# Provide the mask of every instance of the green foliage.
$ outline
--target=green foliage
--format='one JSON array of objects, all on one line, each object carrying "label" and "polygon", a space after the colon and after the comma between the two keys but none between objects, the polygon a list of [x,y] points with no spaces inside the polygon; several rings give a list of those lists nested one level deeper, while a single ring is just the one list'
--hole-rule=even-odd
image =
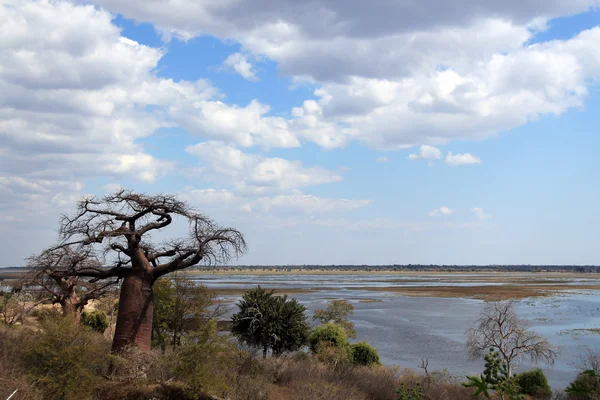
[{"label": "green foliage", "polygon": [[181,345],[177,350],[178,361],[175,370],[176,377],[183,382],[195,393],[223,393],[229,389],[227,371],[234,370],[236,359],[237,348],[227,336],[220,335],[216,328],[216,321],[212,321],[206,324],[199,330],[186,335]]},{"label": "green foliage", "polygon": [[100,333],[104,333],[104,331],[108,328],[109,324],[108,319],[105,313],[101,311],[96,310],[91,312],[82,312],[81,317],[81,323]]},{"label": "green foliage", "polygon": [[492,389],[496,389],[496,386],[501,383],[508,379],[508,368],[507,364],[502,361],[500,357],[499,353],[492,348],[490,348],[488,354],[484,356],[485,364],[485,368],[483,374],[484,378],[488,384],[490,384]]},{"label": "green foliage", "polygon": [[497,396],[502,400],[522,400],[526,397],[521,393],[521,389],[515,377],[511,377],[497,384],[495,388]]},{"label": "green foliage", "polygon": [[474,388],[475,390],[472,395],[475,398],[479,397],[479,395],[484,395],[486,398],[490,398],[490,390],[492,389],[483,374],[478,375],[480,376],[465,376],[469,380],[461,385],[468,388]]},{"label": "green foliage", "polygon": [[348,337],[351,338],[356,338],[356,332],[354,328],[354,324],[348,320],[349,316],[353,315],[354,311],[354,306],[347,301],[343,300],[334,300],[329,303],[327,309],[316,309],[313,316],[313,320],[325,324],[331,322],[335,323],[344,328]]},{"label": "green foliage", "polygon": [[284,352],[297,350],[307,343],[309,328],[305,315],[306,308],[294,299],[288,300],[287,296],[275,296],[272,291],[267,292],[258,285],[257,289],[249,290],[237,304],[239,311],[232,316],[232,325],[231,332],[239,338],[245,344],[263,349],[263,356],[265,356],[270,348],[275,356],[280,355]]},{"label": "green foliage", "polygon": [[75,323],[72,318],[61,318],[55,319],[47,318],[41,322],[41,330],[34,334],[30,338],[24,345],[22,352],[22,361],[26,371],[39,387],[43,389],[46,398],[56,400],[90,398],[92,392],[98,383],[102,381],[101,375],[107,364],[108,349],[104,344],[100,335]]},{"label": "green foliage", "polygon": [[531,371],[521,373],[516,376],[516,380],[520,388],[521,393],[527,394],[532,396],[541,397],[548,397],[553,393],[549,385],[546,377],[544,373],[541,369],[536,369]]},{"label": "green foliage", "polygon": [[351,350],[352,360],[354,364],[367,366],[372,365],[376,365],[380,364],[379,356],[377,351],[374,347],[363,341],[359,343],[353,344],[351,346]]},{"label": "green foliage", "polygon": [[581,372],[576,378],[565,390],[568,394],[588,399],[596,399],[600,397],[600,373],[592,369]]},{"label": "green foliage", "polygon": [[162,278],[156,281],[153,286],[154,296],[154,302],[152,336],[152,344],[156,347],[160,347],[164,352],[168,344],[173,347],[180,345],[186,330],[202,329],[202,325],[219,315],[220,310],[218,306],[213,313],[209,312],[209,308],[215,301],[214,296],[207,292],[206,288],[187,278],[177,275],[173,278]]},{"label": "green foliage", "polygon": [[328,343],[332,346],[338,348],[346,348],[349,346],[348,339],[344,328],[332,322],[327,323],[317,327],[312,331],[308,339],[312,352],[317,352],[317,346],[322,343]]},{"label": "green foliage", "polygon": [[397,400],[424,400],[425,398],[424,392],[423,388],[421,384],[417,384],[416,387],[407,387],[403,382],[399,388],[397,392],[398,396]]},{"label": "green foliage", "polygon": [[489,353],[484,356],[486,362],[484,372],[478,376],[467,376],[468,382],[462,383],[463,386],[476,389],[471,395],[476,398],[482,395],[487,398],[491,398],[491,391],[494,391],[501,400],[519,400],[523,399],[518,381],[515,377],[509,377],[508,368],[507,364],[501,360],[499,353],[490,347]]}]

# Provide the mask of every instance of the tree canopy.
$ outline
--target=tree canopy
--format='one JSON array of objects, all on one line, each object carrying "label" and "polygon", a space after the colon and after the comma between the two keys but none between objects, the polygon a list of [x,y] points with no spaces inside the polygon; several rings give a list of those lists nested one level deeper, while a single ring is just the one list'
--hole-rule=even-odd
[{"label": "tree canopy", "polygon": [[250,346],[262,348],[265,358],[270,349],[275,356],[280,355],[284,352],[297,350],[306,344],[310,328],[306,320],[305,307],[298,303],[296,299],[289,299],[285,296],[275,296],[273,291],[265,291],[259,285],[257,289],[249,290],[237,304],[239,311],[232,316],[232,327],[231,332],[239,337],[240,341]]},{"label": "tree canopy", "polygon": [[350,316],[354,314],[354,306],[345,300],[332,300],[326,309],[316,309],[313,316],[313,320],[325,324],[331,322],[333,322],[344,328],[348,337],[351,338],[356,338],[356,332],[354,328],[354,323],[348,320]]}]

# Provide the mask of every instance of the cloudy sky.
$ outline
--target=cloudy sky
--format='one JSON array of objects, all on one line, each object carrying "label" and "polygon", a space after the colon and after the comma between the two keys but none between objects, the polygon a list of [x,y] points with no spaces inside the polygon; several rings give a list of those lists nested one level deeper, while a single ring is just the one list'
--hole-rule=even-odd
[{"label": "cloudy sky", "polygon": [[599,264],[600,220],[600,131],[600,0],[419,0],[219,0],[72,0],[0,0],[0,265],[19,265],[25,257],[56,241],[58,215],[73,209],[76,200],[87,194],[101,195],[122,187],[150,193],[175,192],[222,224],[235,226],[246,234],[250,251],[238,263],[253,264],[348,263],[352,264],[417,263],[476,264],[508,263]]}]

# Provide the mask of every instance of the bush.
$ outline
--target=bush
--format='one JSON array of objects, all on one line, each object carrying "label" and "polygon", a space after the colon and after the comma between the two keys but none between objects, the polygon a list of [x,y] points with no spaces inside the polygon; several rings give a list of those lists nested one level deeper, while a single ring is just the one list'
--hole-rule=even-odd
[{"label": "bush", "polygon": [[537,397],[547,397],[551,396],[552,392],[545,375],[541,369],[538,369],[530,371],[521,373],[516,376],[516,380],[518,384],[521,389],[521,393],[526,394]]},{"label": "bush", "polygon": [[363,341],[363,342],[358,343],[351,345],[351,350],[352,360],[354,364],[366,366],[372,365],[376,365],[380,364],[379,356],[377,351],[374,347]]},{"label": "bush", "polygon": [[347,348],[349,345],[347,335],[343,327],[331,322],[330,323],[324,324],[317,327],[313,330],[309,337],[309,341],[311,350],[316,353],[318,349],[318,345],[324,343],[328,343],[332,346],[338,348]]},{"label": "bush", "polygon": [[238,351],[234,343],[226,336],[220,335],[216,329],[216,323],[214,320],[201,330],[188,335],[177,352],[179,359],[175,371],[177,378],[184,383],[195,392],[208,393],[221,396],[230,390],[229,379],[236,369],[236,359]]},{"label": "bush", "polygon": [[571,382],[565,391],[570,395],[582,399],[596,399],[600,398],[600,374],[593,370],[587,370],[578,374],[575,380]]},{"label": "bush", "polygon": [[90,398],[91,394],[102,380],[101,376],[107,369],[109,348],[108,343],[103,340],[101,336],[76,324],[72,318],[65,318],[53,319],[47,318],[41,324],[41,331],[31,335],[23,345],[21,360],[25,370],[38,387],[42,388],[46,398],[55,400],[64,399],[75,399]]},{"label": "bush", "polygon": [[100,333],[104,333],[104,331],[108,328],[109,324],[107,316],[104,312],[98,310],[90,312],[82,312],[81,317],[81,323],[86,326],[87,326]]}]

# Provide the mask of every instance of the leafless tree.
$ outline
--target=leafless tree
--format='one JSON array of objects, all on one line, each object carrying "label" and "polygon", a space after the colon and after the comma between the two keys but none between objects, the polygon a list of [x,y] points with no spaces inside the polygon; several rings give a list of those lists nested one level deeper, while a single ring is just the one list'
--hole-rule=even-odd
[{"label": "leafless tree", "polygon": [[14,287],[7,291],[0,293],[0,321],[9,327],[19,323],[23,324],[28,314],[38,305],[46,300],[37,298],[30,292],[26,292],[19,287]]},{"label": "leafless tree", "polygon": [[99,299],[106,295],[108,291],[118,283],[118,277],[101,281],[94,281],[93,279],[70,274],[71,271],[76,271],[101,268],[102,264],[89,248],[83,248],[76,252],[71,245],[53,249],[47,250],[28,259],[27,272],[22,280],[22,285],[39,287],[46,296],[54,304],[60,304],[64,316],[73,315],[78,321],[81,310],[92,300]]},{"label": "leafless tree", "polygon": [[[191,209],[186,203],[171,195],[148,195],[122,190],[101,198],[91,197],[79,201],[76,214],[63,216],[60,223],[61,243],[52,250],[66,247],[103,254],[105,266],[78,265],[65,272],[70,276],[91,278],[95,281],[122,278],[117,319],[112,351],[120,351],[131,345],[147,350],[151,345],[153,306],[153,283],[161,276],[202,263],[209,266],[224,263],[246,251],[246,245],[243,235],[235,229],[219,227],[208,217]],[[187,237],[155,243],[151,239],[151,233],[163,230],[178,219],[186,221],[189,227]]]},{"label": "leafless tree", "polygon": [[546,339],[540,336],[529,328],[526,322],[519,319],[514,309],[514,303],[509,301],[497,301],[488,303],[477,321],[475,327],[467,330],[467,347],[472,357],[481,357],[491,348],[499,352],[500,356],[508,368],[508,373],[510,377],[522,358],[528,357],[534,362],[544,361],[552,365],[558,355],[558,350]]}]

